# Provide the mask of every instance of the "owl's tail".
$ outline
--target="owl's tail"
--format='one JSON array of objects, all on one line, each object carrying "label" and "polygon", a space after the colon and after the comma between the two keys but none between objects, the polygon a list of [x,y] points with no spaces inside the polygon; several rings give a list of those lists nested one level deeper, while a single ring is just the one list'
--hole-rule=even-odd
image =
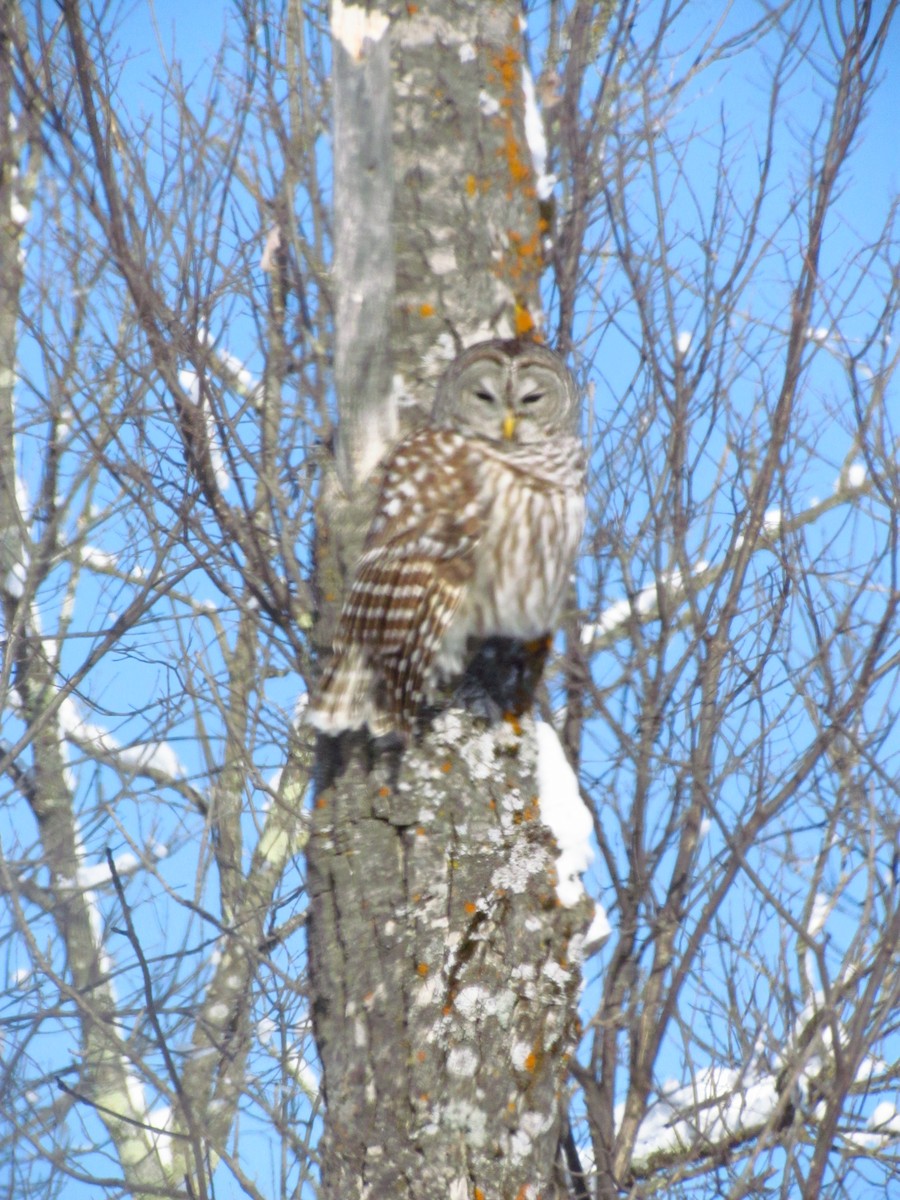
[{"label": "owl's tail", "polygon": [[376,694],[380,678],[359,647],[352,647],[335,654],[311,700],[305,714],[305,722],[319,731],[333,736],[368,725],[372,736],[381,736],[391,731],[393,726],[390,716],[377,702]]}]

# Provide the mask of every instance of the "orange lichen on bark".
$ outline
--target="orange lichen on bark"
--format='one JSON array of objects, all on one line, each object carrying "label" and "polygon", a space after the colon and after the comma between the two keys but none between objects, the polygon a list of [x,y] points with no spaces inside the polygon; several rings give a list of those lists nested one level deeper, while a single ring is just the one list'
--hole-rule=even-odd
[{"label": "orange lichen on bark", "polygon": [[491,65],[499,76],[504,92],[504,97],[512,98],[516,90],[521,84],[522,73],[521,69],[522,55],[520,50],[512,44],[506,44],[499,53],[491,56]]},{"label": "orange lichen on bark", "polygon": [[531,1050],[524,1060],[524,1068],[527,1072],[532,1073],[536,1070],[543,1056],[544,1050],[541,1036],[535,1042]]},{"label": "orange lichen on bark", "polygon": [[541,234],[538,230],[527,237],[513,229],[507,229],[508,248],[502,259],[504,277],[508,280],[516,294],[516,304],[521,313],[522,323],[533,322],[528,309],[527,301],[522,301],[522,296],[528,294],[536,287],[543,265]]},{"label": "orange lichen on bark", "polygon": [[449,773],[452,769],[452,761],[446,759],[441,765],[441,771],[444,773]]},{"label": "orange lichen on bark", "polygon": [[435,312],[434,306],[429,303],[423,303],[419,309],[419,313],[423,318],[427,318],[433,316]]},{"label": "orange lichen on bark", "polygon": [[416,970],[419,976],[423,978],[429,974],[429,968],[427,963],[421,962],[417,964]]},{"label": "orange lichen on bark", "polygon": [[[548,223],[541,217],[537,201],[535,168],[525,136],[524,116],[523,58],[517,25],[510,25],[507,43],[488,57],[488,79],[490,94],[498,97],[499,109],[492,118],[498,139],[494,147],[498,162],[497,181],[503,188],[508,199],[521,198],[517,207],[522,214],[521,229],[507,231],[507,244],[495,265],[496,275],[509,286],[513,297],[513,322],[515,335],[538,337],[538,322],[535,315],[540,308],[539,287],[543,267],[543,245]],[[464,182],[470,197],[483,183],[470,174]]]},{"label": "orange lichen on bark", "polygon": [[538,285],[543,266],[541,233],[537,230],[527,237],[513,229],[507,229],[507,248],[498,264],[498,274],[511,285],[514,296],[513,321],[516,335],[537,337],[537,324],[531,310],[530,303],[539,304]]},{"label": "orange lichen on bark", "polygon": [[472,915],[477,912],[477,905],[471,901],[465,903],[464,910],[468,915]]},{"label": "orange lichen on bark", "polygon": [[500,111],[496,118],[503,123],[503,142],[498,154],[504,158],[508,172],[509,183],[507,194],[511,199],[515,189],[519,188],[527,180],[531,180],[533,193],[533,167],[528,149],[517,129],[512,115],[518,105],[524,105],[522,83],[522,55],[520,50],[512,44],[508,44],[498,53],[490,56],[490,65],[496,76],[501,94],[499,99]]},{"label": "orange lichen on bark", "polygon": [[516,253],[520,259],[528,260],[540,255],[541,247],[541,239],[539,228],[527,240],[515,230],[509,230],[508,235]]},{"label": "orange lichen on bark", "polygon": [[518,185],[531,178],[533,169],[529,160],[523,157],[521,146],[510,121],[505,133],[503,152],[505,156],[509,170],[510,177],[513,183]]},{"label": "orange lichen on bark", "polygon": [[520,304],[516,303],[514,309],[514,320],[515,332],[519,336],[532,332],[535,327],[535,323],[528,309]]},{"label": "orange lichen on bark", "polygon": [[515,815],[514,820],[517,823],[532,821],[539,818],[539,803],[536,797],[530,803],[525,805],[521,812]]}]

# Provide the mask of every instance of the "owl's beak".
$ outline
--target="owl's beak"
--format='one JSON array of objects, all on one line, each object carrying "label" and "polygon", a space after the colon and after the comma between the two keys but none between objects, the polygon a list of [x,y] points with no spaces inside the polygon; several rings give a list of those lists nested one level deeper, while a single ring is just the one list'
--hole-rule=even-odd
[{"label": "owl's beak", "polygon": [[504,438],[508,440],[512,439],[516,428],[517,418],[513,412],[508,410],[503,420],[502,429]]}]

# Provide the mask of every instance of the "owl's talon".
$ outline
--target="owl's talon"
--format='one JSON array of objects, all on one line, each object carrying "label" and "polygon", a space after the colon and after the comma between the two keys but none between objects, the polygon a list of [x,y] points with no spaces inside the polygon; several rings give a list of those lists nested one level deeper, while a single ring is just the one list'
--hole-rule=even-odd
[{"label": "owl's talon", "polygon": [[522,732],[522,727],[519,718],[519,714],[512,712],[504,712],[503,717],[503,721],[511,727],[513,731],[517,736],[521,736]]}]

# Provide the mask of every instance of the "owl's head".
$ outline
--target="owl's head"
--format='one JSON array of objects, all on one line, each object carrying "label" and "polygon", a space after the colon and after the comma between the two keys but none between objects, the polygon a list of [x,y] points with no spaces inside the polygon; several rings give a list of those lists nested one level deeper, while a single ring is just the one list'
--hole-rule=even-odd
[{"label": "owl's head", "polygon": [[578,400],[572,376],[559,356],[544,346],[527,341],[495,339],[471,346],[454,360],[439,383],[433,410],[434,423],[501,442],[534,443],[556,434],[573,434],[577,431]]}]

